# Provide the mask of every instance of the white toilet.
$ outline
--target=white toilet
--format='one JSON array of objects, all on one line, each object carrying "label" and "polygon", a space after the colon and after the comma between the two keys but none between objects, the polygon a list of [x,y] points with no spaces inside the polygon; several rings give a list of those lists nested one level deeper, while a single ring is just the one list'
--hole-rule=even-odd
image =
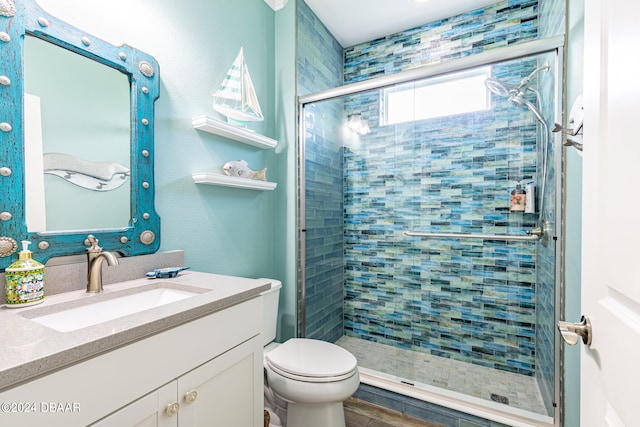
[{"label": "white toilet", "polygon": [[280,345],[273,343],[276,333],[279,292],[282,285],[277,281],[272,281],[272,288],[262,293],[264,305],[264,339],[263,343],[265,347],[264,364],[269,389],[277,397],[286,402],[286,427],[345,427],[343,401],[355,393],[360,383],[356,358],[348,351],[334,344],[318,340],[302,338],[293,338]]}]

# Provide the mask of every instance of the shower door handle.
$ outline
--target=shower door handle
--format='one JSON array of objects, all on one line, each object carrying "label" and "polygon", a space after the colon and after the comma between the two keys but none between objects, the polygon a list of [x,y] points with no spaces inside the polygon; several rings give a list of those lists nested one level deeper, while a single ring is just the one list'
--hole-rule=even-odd
[{"label": "shower door handle", "polygon": [[564,341],[568,344],[573,346],[577,344],[581,336],[584,345],[590,345],[592,340],[592,329],[590,320],[583,315],[579,323],[574,323],[562,321],[558,321],[558,328]]}]

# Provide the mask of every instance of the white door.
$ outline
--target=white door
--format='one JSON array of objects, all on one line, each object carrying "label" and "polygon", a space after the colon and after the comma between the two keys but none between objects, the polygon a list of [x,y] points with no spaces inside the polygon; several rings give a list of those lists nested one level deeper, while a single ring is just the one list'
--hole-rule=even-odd
[{"label": "white door", "polygon": [[640,199],[639,195],[640,147],[640,29],[640,2],[633,0],[585,0],[584,131],[582,265],[582,311],[592,322],[592,342],[590,346],[581,345],[581,426],[640,426]]}]

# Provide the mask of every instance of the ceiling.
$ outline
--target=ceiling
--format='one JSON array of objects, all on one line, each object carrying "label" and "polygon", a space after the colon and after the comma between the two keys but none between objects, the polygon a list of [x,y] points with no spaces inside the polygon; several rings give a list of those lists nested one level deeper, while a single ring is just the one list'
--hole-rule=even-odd
[{"label": "ceiling", "polygon": [[343,47],[349,47],[359,43],[367,41],[449,17],[494,3],[499,0],[424,0],[420,3],[416,0],[304,0]]}]

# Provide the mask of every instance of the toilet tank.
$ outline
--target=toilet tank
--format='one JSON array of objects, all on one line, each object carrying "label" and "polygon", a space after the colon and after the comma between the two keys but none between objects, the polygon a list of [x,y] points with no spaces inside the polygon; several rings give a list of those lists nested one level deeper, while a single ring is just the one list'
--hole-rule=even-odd
[{"label": "toilet tank", "polygon": [[263,347],[275,340],[278,316],[279,295],[282,285],[280,281],[275,280],[271,280],[271,288],[265,291],[260,294],[263,301]]}]

